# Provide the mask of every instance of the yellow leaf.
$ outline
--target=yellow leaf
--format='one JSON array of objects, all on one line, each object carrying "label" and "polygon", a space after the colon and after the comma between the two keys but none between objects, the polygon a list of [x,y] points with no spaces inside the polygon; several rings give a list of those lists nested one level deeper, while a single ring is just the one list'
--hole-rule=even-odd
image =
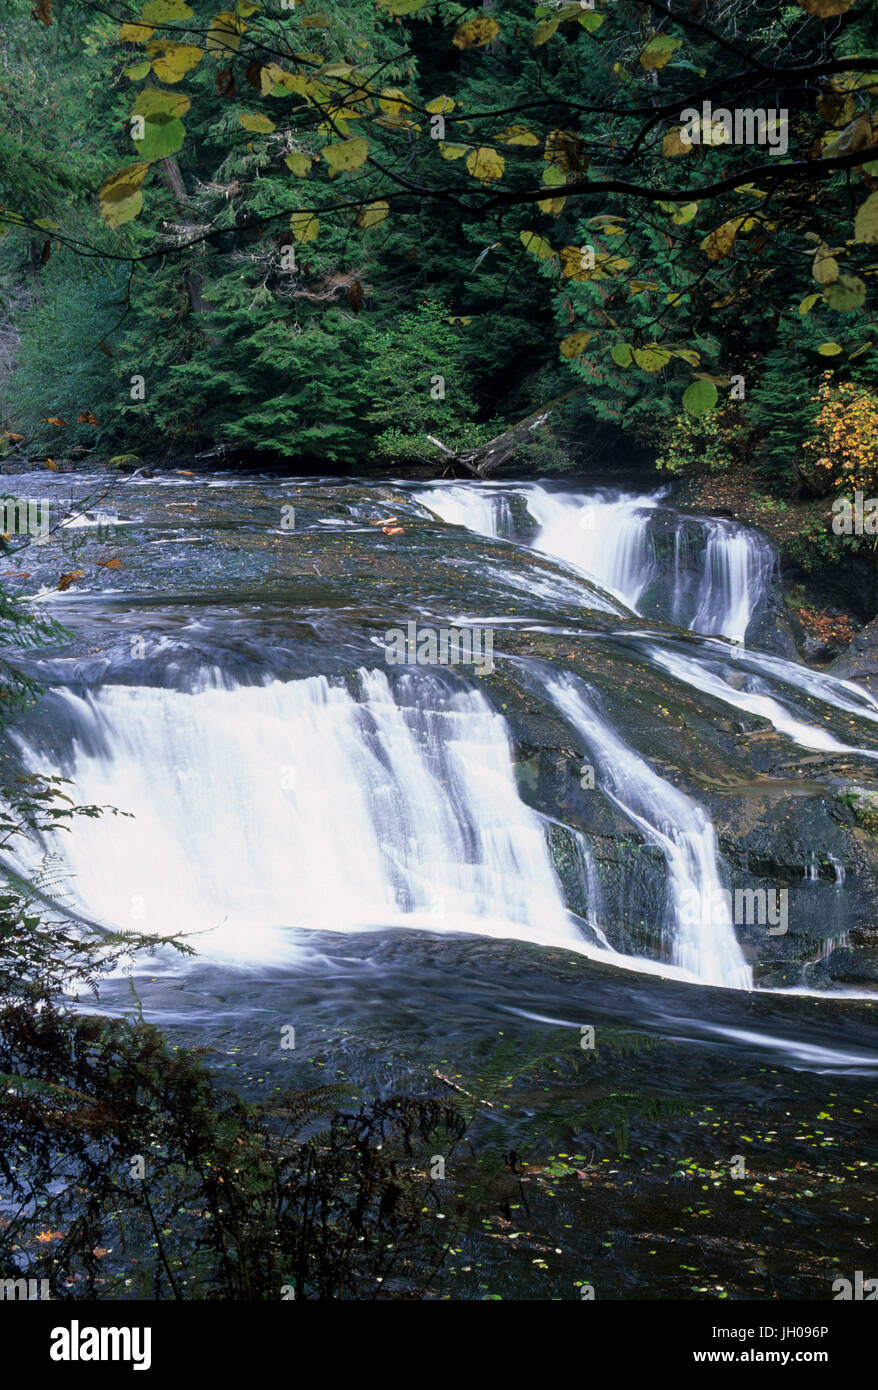
[{"label": "yellow leaf", "polygon": [[648,372],[656,372],[662,369],[671,359],[671,352],[657,344],[649,344],[641,348],[633,348],[633,355],[636,365]]},{"label": "yellow leaf", "polygon": [[101,217],[110,226],[115,228],[123,225],[138,215],[142,209],[142,198],[140,187],[150,167],[149,162],[143,161],[125,166],[107,179],[98,190],[98,200]]},{"label": "yellow leaf", "polygon": [[438,114],[447,112],[453,110],[456,104],[452,98],[443,95],[436,98],[426,104],[425,110],[431,114]]},{"label": "yellow leaf", "polygon": [[861,243],[868,244],[878,242],[878,193],[872,193],[858,209],[854,223],[854,240]]},{"label": "yellow leaf", "polygon": [[547,241],[536,233],[525,230],[520,233],[520,238],[526,250],[540,259],[547,259],[554,254],[553,249]]},{"label": "yellow leaf", "polygon": [[710,260],[714,261],[722,259],[729,255],[738,231],[744,219],[739,217],[725,222],[708,234],[701,243],[701,248]]},{"label": "yellow leaf", "polygon": [[639,61],[642,67],[648,71],[661,69],[666,65],[675,51],[680,45],[682,41],[663,34],[659,34],[650,39],[641,53]]},{"label": "yellow leaf", "polygon": [[101,215],[109,227],[116,228],[125,224],[137,216],[143,210],[142,193],[138,191],[128,197],[100,205]]},{"label": "yellow leaf", "polygon": [[356,225],[362,229],[366,229],[379,224],[386,218],[389,212],[389,203],[383,200],[379,200],[368,204],[359,210],[356,220]]},{"label": "yellow leaf", "polygon": [[505,161],[502,155],[496,150],[488,146],[480,146],[469,154],[466,161],[467,168],[472,176],[483,182],[490,182],[501,178],[505,168]]},{"label": "yellow leaf", "polygon": [[540,142],[537,136],[523,125],[512,125],[494,137],[498,142],[511,146],[537,146]]},{"label": "yellow leaf", "polygon": [[164,124],[181,117],[187,112],[191,104],[189,97],[182,93],[175,93],[152,87],[143,89],[137,95],[130,114],[134,116],[140,115],[148,122]]},{"label": "yellow leaf", "polygon": [[662,154],[667,157],[672,157],[691,153],[694,146],[690,143],[682,140],[681,136],[683,131],[683,127],[675,127],[664,136],[662,147]]},{"label": "yellow leaf", "polygon": [[379,101],[379,106],[382,111],[392,115],[399,115],[410,113],[413,109],[411,101],[401,89],[387,88],[382,91]]},{"label": "yellow leaf", "polygon": [[300,211],[292,214],[290,224],[294,238],[301,243],[306,243],[315,239],[319,230],[319,220],[314,214],[308,211]]},{"label": "yellow leaf", "polygon": [[145,23],[154,25],[159,24],[176,23],[192,17],[193,11],[184,0],[148,0],[141,10],[141,18]]},{"label": "yellow leaf", "polygon": [[590,341],[592,334],[587,331],[578,331],[564,338],[559,345],[560,354],[567,359],[571,359],[581,356]]},{"label": "yellow leaf", "polygon": [[811,294],[803,299],[800,304],[798,310],[799,314],[803,317],[808,314],[815,303],[817,303],[820,297],[818,294]]},{"label": "yellow leaf", "polygon": [[821,355],[828,356],[832,356],[840,354],[843,350],[841,346],[834,342],[825,342],[819,346],[817,350]]},{"label": "yellow leaf", "polygon": [[440,141],[439,146],[440,155],[447,160],[456,160],[467,154],[470,147],[469,146]]},{"label": "yellow leaf", "polygon": [[230,54],[236,52],[240,45],[240,33],[236,16],[230,10],[216,14],[210,24],[206,38],[206,48],[207,52],[224,59],[228,58]]},{"label": "yellow leaf", "polygon": [[799,5],[808,12],[822,18],[830,18],[844,13],[851,8],[854,0],[798,0]]},{"label": "yellow leaf", "polygon": [[867,147],[872,143],[872,127],[870,117],[863,112],[848,123],[835,139],[830,139],[824,146],[823,153],[827,155],[836,155],[854,152],[859,149]]},{"label": "yellow leaf", "polygon": [[153,60],[153,70],[156,77],[166,83],[171,84],[181,81],[185,74],[197,65],[204,56],[203,50],[195,45],[166,43],[160,40],[147,44],[147,53]]},{"label": "yellow leaf", "polygon": [[834,282],[839,277],[839,264],[825,243],[820,242],[815,252],[812,264],[812,273],[815,280],[822,285],[828,285]]},{"label": "yellow leaf", "polygon": [[467,21],[458,28],[453,37],[452,42],[457,48],[463,51],[486,45],[499,33],[499,26],[496,20],[488,16],[480,16]]},{"label": "yellow leaf", "polygon": [[592,265],[589,264],[589,257],[583,253],[588,249],[581,246],[566,246],[560,252],[561,271],[565,277],[578,281],[586,281],[593,278],[602,278],[599,268],[599,262],[606,260],[606,257],[595,257]]},{"label": "yellow leaf", "polygon": [[253,112],[243,113],[239,113],[239,120],[243,128],[249,131],[260,133],[269,133],[275,129],[275,124],[269,118],[262,114]]},{"label": "yellow leaf", "polygon": [[154,27],[133,22],[122,24],[119,33],[119,41],[137,44],[145,43],[154,34]]},{"label": "yellow leaf", "polygon": [[293,153],[285,157],[285,163],[298,177],[305,177],[308,173],[311,167],[312,159],[310,155],[302,153]]},{"label": "yellow leaf", "polygon": [[369,153],[369,144],[367,140],[362,138],[354,138],[326,146],[321,150],[321,154],[328,164],[331,178],[342,171],[351,170],[359,167],[367,160]]}]

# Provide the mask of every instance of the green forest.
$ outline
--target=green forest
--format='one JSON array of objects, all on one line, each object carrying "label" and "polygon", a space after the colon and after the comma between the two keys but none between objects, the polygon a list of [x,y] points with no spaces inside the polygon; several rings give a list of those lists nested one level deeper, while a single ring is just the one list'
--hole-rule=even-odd
[{"label": "green forest", "polygon": [[878,162],[872,125],[876,11],[872,0],[819,0],[783,5],[694,2],[680,13],[659,2],[464,6],[440,0],[334,3],[241,0],[233,11],[169,0],[134,5],[68,0],[4,0],[0,162],[4,449],[51,458],[75,451],[160,458],[218,450],[232,459],[292,460],[328,471],[438,463],[436,437],[454,452],[476,447],[551,402],[551,423],[528,439],[521,462],[546,470],[574,468],[587,451],[618,437],[663,459],[667,468],[755,466],[775,496],[828,495],[843,485],[870,488],[876,479],[874,249],[878,234]]}]

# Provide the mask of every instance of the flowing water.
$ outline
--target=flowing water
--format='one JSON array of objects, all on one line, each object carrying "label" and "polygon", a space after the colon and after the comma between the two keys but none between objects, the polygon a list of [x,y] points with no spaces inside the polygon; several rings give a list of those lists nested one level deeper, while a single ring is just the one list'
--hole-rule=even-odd
[{"label": "flowing water", "polygon": [[759,534],[724,519],[690,516],[663,504],[664,491],[642,494],[604,489],[583,493],[561,492],[540,484],[482,486],[449,483],[419,492],[420,502],[447,522],[462,525],[490,537],[514,537],[516,529],[510,498],[518,497],[535,525],[528,544],[577,568],[636,613],[647,595],[651,597],[650,613],[698,632],[744,641],[755,615],[765,606],[775,570],[775,558],[768,542]]},{"label": "flowing water", "polygon": [[[739,925],[723,906],[731,886],[778,882],[718,815],[768,797],[764,836],[787,836],[779,865],[799,851],[770,808],[782,794],[823,807],[813,782],[800,780],[800,749],[837,760],[811,774],[867,777],[878,753],[878,706],[864,691],[749,644],[773,614],[776,565],[767,541],[733,522],[675,511],[666,494],[532,483],[431,485],[171,474],[117,484],[98,508],[90,495],[102,480],[76,475],[72,503],[57,480],[33,479],[67,521],[47,544],[22,552],[19,591],[69,629],[38,659],[21,657],[49,688],[43,703],[14,727],[7,752],[24,767],[69,775],[78,798],[132,814],[78,822],[53,852],[66,910],[104,926],[187,934],[199,953],[193,965],[159,953],[142,993],[157,1018],[211,1028],[284,1015],[291,1005],[326,1027],[412,1026],[412,1011],[439,1038],[490,1014],[571,1021],[584,983],[594,1007],[618,1018],[729,1049],[784,1050],[793,1065],[870,1068],[873,1060],[831,1012],[832,996],[870,991],[868,968],[855,990],[807,970],[850,954],[849,925],[865,890],[848,844],[827,812],[810,847],[830,876],[790,868],[805,934],[795,950]],[[386,663],[388,630],[459,622],[491,626],[496,668]],[[787,1033],[779,1040],[771,983],[826,990],[822,1020],[784,1005]],[[752,726],[769,731],[772,744],[742,745]],[[582,763],[594,770],[594,790],[583,789]],[[765,998],[756,1015],[734,999]],[[82,575],[59,591],[58,575]]]}]

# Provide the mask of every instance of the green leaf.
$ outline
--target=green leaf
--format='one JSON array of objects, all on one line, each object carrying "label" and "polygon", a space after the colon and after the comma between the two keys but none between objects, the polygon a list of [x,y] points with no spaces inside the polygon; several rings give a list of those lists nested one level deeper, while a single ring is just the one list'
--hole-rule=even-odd
[{"label": "green leaf", "polygon": [[185,137],[185,128],[181,120],[175,119],[158,123],[150,120],[146,120],[143,138],[134,141],[138,154],[145,160],[153,162],[174,154],[182,147]]},{"label": "green leaf", "polygon": [[682,403],[685,410],[690,414],[696,417],[700,417],[712,410],[716,404],[718,395],[716,386],[712,382],[705,380],[697,380],[692,382],[683,394]]}]

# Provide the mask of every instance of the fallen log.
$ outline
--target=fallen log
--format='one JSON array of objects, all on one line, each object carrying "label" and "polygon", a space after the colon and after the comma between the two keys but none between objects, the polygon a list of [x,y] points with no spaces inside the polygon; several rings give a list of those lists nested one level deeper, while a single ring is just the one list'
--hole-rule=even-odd
[{"label": "fallen log", "polygon": [[557,407],[580,392],[573,390],[554,399],[484,444],[462,451],[453,450],[435,436],[427,435],[427,439],[443,452],[447,466],[454,467],[458,466],[481,478],[486,478],[512,460],[526,444],[532,441],[537,431],[544,429],[549,423]]}]

